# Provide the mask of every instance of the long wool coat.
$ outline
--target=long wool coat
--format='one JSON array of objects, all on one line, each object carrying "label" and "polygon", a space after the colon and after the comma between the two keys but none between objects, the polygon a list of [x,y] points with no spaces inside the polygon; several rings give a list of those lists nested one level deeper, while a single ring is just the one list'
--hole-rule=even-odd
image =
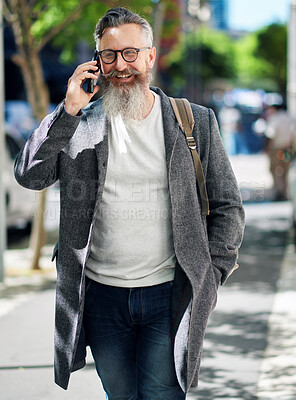
[{"label": "long wool coat", "polygon": [[[179,128],[168,97],[158,88],[151,88],[161,96],[166,159],[172,214],[172,224],[174,248],[178,262],[175,274],[172,299],[172,339],[177,377],[181,386],[185,392],[197,384],[204,333],[209,315],[216,303],[218,284],[223,284],[236,267],[237,251],[242,239],[244,216],[239,189],[227,156],[224,150],[213,111],[191,103],[195,121],[194,135],[206,178],[210,209],[210,216],[201,215],[201,204],[196,184],[193,162],[183,134]],[[60,180],[60,213],[59,240],[54,250],[57,270],[55,333],[55,382],[63,388],[67,389],[71,372],[83,367],[85,363],[86,347],[83,320],[85,289],[85,265],[89,254],[95,215],[101,200],[108,160],[108,125],[100,99],[88,106],[77,116],[71,116],[66,113],[62,104],[42,121],[39,127],[31,136],[17,158],[15,168],[15,177],[22,186],[35,190],[41,190]]]}]

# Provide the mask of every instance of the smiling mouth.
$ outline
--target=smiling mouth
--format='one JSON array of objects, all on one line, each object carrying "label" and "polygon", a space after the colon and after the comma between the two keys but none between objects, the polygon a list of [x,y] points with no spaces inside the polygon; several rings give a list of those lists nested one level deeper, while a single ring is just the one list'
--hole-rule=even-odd
[{"label": "smiling mouth", "polygon": [[119,79],[127,79],[133,76],[131,75],[133,74],[128,74],[130,75],[117,75],[116,78]]},{"label": "smiling mouth", "polygon": [[120,71],[116,70],[116,69],[108,73],[101,75],[103,76],[107,79],[115,78],[119,80],[120,79],[128,79],[134,76],[140,75],[143,74],[133,68],[130,68],[122,71]]}]

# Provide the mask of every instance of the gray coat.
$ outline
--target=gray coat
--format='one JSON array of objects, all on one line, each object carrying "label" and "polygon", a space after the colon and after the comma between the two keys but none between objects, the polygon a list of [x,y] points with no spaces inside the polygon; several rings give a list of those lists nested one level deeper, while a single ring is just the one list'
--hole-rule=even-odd
[{"label": "gray coat", "polygon": [[[195,121],[194,134],[205,174],[210,205],[210,215],[206,217],[201,215],[201,204],[196,184],[193,162],[183,134],[180,130],[168,98],[159,88],[153,88],[161,97],[166,157],[172,213],[172,224],[175,253],[178,261],[175,274],[172,301],[172,317],[173,325],[172,338],[177,376],[184,392],[197,384],[204,333],[209,315],[216,303],[218,284],[223,284],[236,267],[237,251],[242,239],[244,216],[239,189],[227,156],[224,150],[213,111],[191,103]],[[63,103],[51,114],[44,119],[37,130],[33,133],[17,158],[15,168],[15,177],[22,186],[35,190],[41,190],[59,180],[61,210],[58,242],[54,250],[57,269],[55,346],[55,382],[63,388],[67,389],[71,372],[83,367],[85,363],[86,346],[83,323],[83,315],[85,291],[85,266],[89,252],[95,213],[100,203],[105,180],[108,156],[108,125],[100,99],[88,105],[77,117],[70,116],[64,110]]]}]

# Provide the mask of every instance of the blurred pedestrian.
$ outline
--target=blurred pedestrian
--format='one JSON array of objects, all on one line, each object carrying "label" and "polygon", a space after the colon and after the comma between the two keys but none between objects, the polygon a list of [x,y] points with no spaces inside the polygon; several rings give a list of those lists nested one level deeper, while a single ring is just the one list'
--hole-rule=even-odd
[{"label": "blurred pedestrian", "polygon": [[101,71],[100,84],[104,90],[104,97],[88,105],[98,86],[89,94],[81,86],[88,79],[98,79],[99,73],[96,61],[90,61],[78,66],[69,80],[65,101],[59,105],[54,113],[46,117],[29,139],[16,161],[15,175],[19,183],[28,188],[40,190],[59,180],[61,192],[61,212],[59,240],[54,250],[57,263],[57,286],[55,352],[55,381],[66,390],[71,372],[85,365],[86,344],[90,346],[98,372],[109,400],[183,400],[187,391],[197,383],[203,338],[209,315],[216,303],[218,285],[223,283],[236,267],[237,253],[242,237],[244,216],[239,189],[227,156],[222,145],[215,117],[211,110],[191,104],[196,123],[193,134],[197,143],[208,185],[210,216],[201,215],[201,197],[198,193],[191,154],[175,117],[169,98],[158,88],[150,88],[151,70],[155,61],[155,49],[152,44],[152,29],[146,20],[122,7],[108,11],[98,23],[95,33]]},{"label": "blurred pedestrian", "polygon": [[229,155],[234,155],[246,152],[245,151],[244,141],[241,123],[241,113],[238,108],[234,106],[224,105],[218,113],[218,117],[221,129],[221,132],[225,149]]},{"label": "blurred pedestrian", "polygon": [[266,148],[270,161],[270,169],[273,179],[274,195],[274,199],[279,201],[287,199],[288,173],[290,165],[291,157],[295,143],[296,137],[296,120],[290,116],[282,106],[274,105],[267,106],[266,115],[266,126],[265,135],[267,138]]}]

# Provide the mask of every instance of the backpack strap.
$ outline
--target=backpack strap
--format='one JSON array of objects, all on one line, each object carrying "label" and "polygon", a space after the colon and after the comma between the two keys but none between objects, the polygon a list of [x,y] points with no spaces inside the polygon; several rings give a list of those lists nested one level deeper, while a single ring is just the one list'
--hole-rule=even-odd
[{"label": "backpack strap", "polygon": [[187,144],[191,152],[193,160],[196,177],[197,184],[199,192],[201,199],[202,211],[202,215],[209,215],[209,204],[207,192],[206,187],[206,183],[201,162],[200,158],[196,149],[196,143],[192,133],[195,123],[192,111],[190,104],[188,100],[184,98],[181,99],[169,97],[177,120],[181,129],[185,135]]}]

